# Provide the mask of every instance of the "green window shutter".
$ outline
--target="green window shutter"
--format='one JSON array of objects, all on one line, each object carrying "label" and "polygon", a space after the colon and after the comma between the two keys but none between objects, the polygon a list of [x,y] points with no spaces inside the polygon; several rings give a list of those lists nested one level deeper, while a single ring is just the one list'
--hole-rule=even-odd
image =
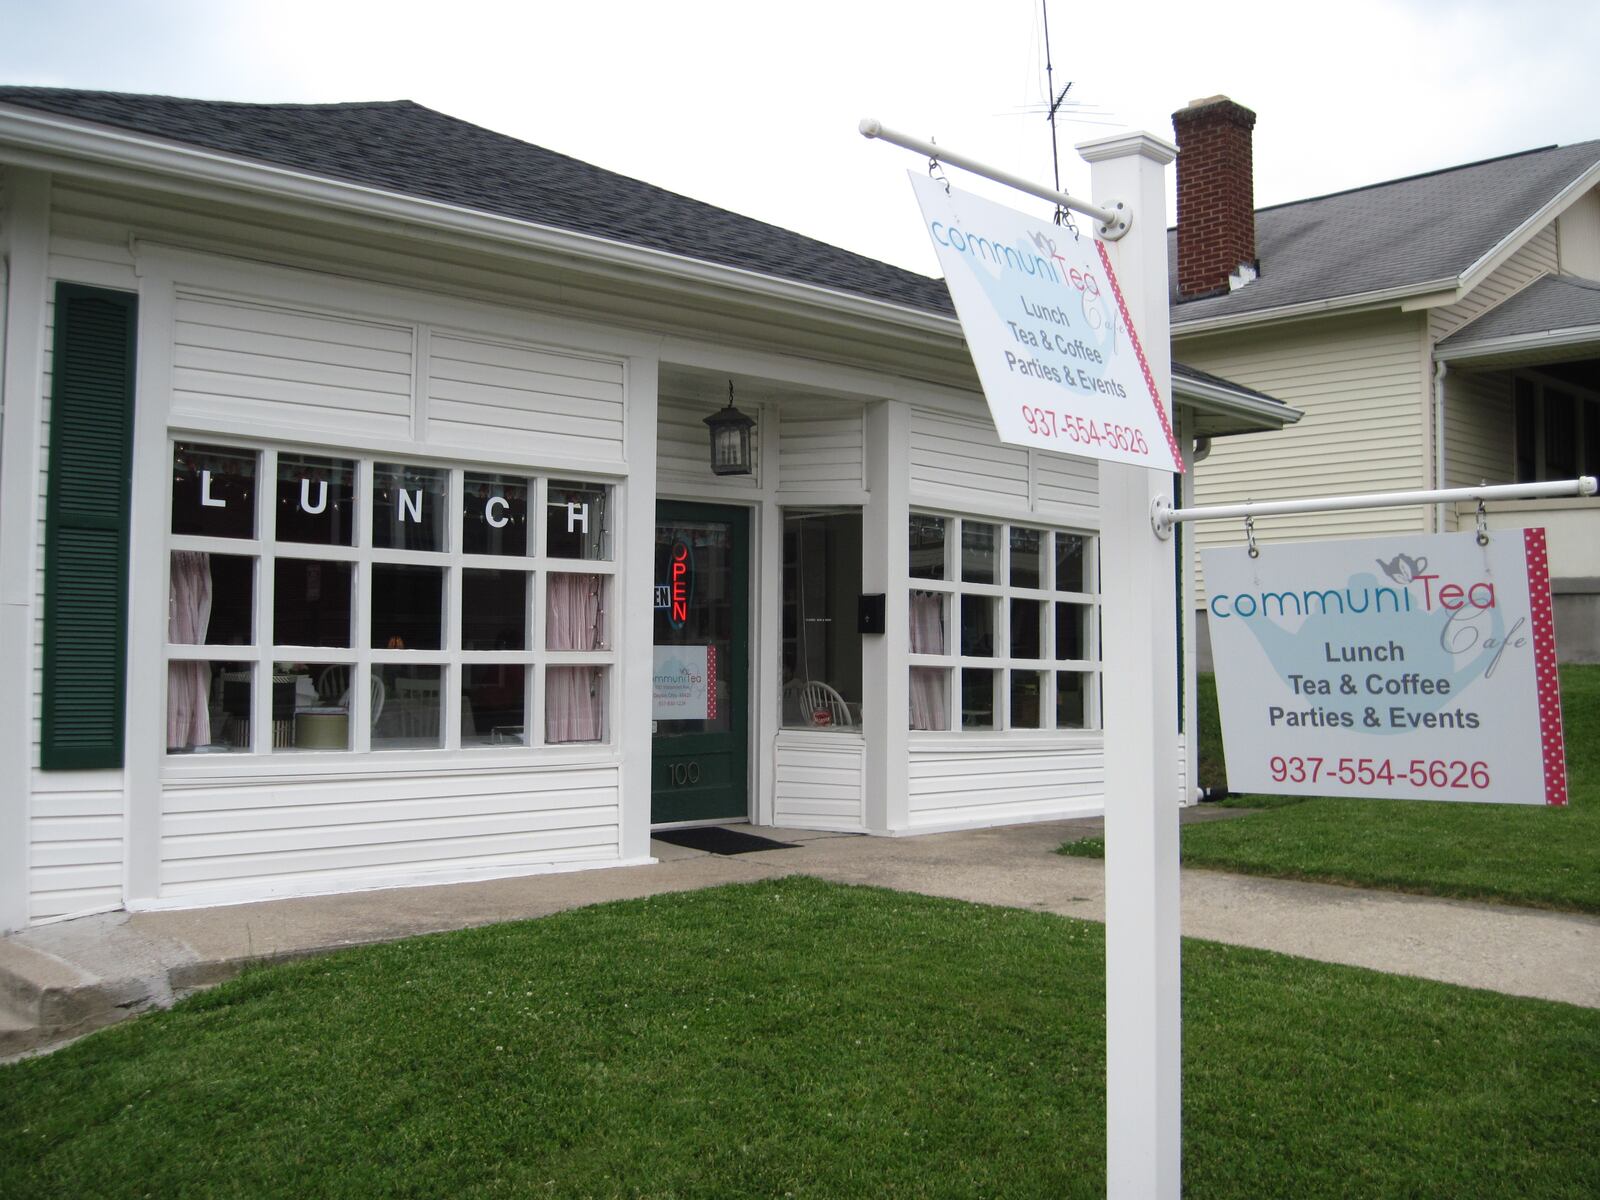
[{"label": "green window shutter", "polygon": [[118,767],[122,765],[125,685],[129,497],[131,474],[137,298],[131,294],[62,283],[56,289],[46,526],[41,748],[41,768],[48,770]]}]

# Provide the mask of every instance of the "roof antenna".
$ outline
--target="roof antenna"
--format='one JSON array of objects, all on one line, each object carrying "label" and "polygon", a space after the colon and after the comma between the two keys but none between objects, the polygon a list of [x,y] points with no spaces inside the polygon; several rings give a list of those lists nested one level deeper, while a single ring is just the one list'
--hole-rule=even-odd
[{"label": "roof antenna", "polygon": [[[1057,95],[1054,88],[1048,24],[1048,0],[1041,0],[1045,52],[1046,56],[1047,91],[1049,101],[1047,117],[1050,128],[1054,187],[1057,192],[1061,191],[1057,130],[1057,114],[1073,84],[1069,80]],[[1070,218],[1059,205],[1055,215],[1057,224],[1062,224],[1064,219],[1070,225]]]}]

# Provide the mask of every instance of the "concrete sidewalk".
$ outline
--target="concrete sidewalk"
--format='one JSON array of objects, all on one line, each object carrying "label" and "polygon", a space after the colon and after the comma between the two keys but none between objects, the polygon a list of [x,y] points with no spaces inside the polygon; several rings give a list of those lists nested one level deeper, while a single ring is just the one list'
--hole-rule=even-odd
[{"label": "concrete sidewalk", "polygon": [[[1069,821],[892,839],[740,826],[796,847],[724,857],[654,841],[658,864],[154,913],[112,913],[39,927],[0,939],[0,1059],[58,1043],[230,977],[247,963],[297,957],[418,934],[539,916],[610,900],[799,874],[1103,921],[1104,886],[1101,862],[1053,854],[1062,841],[1099,832],[1099,821]],[[1508,993],[1600,1008],[1600,918],[1201,871],[1183,872],[1183,934]],[[1185,820],[1224,818],[1229,810],[1189,810]]]}]

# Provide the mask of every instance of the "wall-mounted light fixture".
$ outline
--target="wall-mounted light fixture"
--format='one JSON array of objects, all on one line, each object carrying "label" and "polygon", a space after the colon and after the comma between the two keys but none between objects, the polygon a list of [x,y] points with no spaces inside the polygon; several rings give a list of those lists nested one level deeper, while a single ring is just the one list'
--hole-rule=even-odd
[{"label": "wall-mounted light fixture", "polygon": [[728,404],[712,416],[704,418],[704,423],[709,427],[712,471],[717,475],[750,475],[753,470],[750,433],[756,422],[738,410],[733,404],[733,385],[730,379]]}]

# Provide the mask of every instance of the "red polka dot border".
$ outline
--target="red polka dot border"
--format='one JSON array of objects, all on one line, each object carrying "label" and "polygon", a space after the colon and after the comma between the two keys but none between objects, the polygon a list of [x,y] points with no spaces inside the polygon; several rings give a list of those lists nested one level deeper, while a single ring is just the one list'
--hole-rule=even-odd
[{"label": "red polka dot border", "polygon": [[1544,529],[1524,529],[1526,567],[1534,638],[1535,663],[1545,786],[1545,804],[1564,807],[1568,801],[1559,679],[1557,673],[1553,617],[1546,538]]},{"label": "red polka dot border", "polygon": [[1129,314],[1127,305],[1110,260],[1105,243],[1096,239],[1095,244],[1115,296],[1122,319],[1137,357],[1154,407],[1171,453],[1175,471],[1184,472],[1183,460],[1170,421],[1169,415],[1162,403],[1158,389],[1141,343]]},{"label": "red polka dot border", "polygon": [[707,653],[707,719],[715,719],[717,715],[717,673],[716,650],[715,645],[708,645],[706,649]]}]

